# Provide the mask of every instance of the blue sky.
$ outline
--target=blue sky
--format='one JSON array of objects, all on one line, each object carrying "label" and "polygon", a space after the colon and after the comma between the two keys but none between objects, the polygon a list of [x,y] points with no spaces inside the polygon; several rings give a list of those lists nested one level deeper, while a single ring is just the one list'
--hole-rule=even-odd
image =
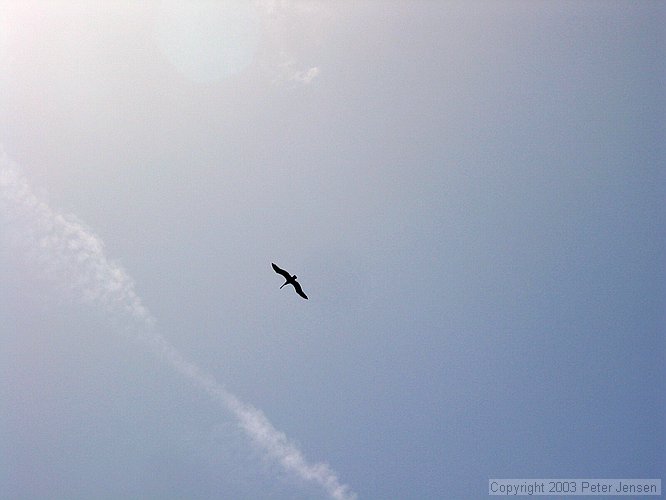
[{"label": "blue sky", "polygon": [[[0,3],[0,335],[0,483],[7,498],[352,498],[478,498],[486,496],[488,478],[663,478],[664,465],[665,246],[664,229],[664,3],[652,2],[293,2],[231,3]],[[296,274],[311,300],[301,300],[270,268],[271,261]]]}]

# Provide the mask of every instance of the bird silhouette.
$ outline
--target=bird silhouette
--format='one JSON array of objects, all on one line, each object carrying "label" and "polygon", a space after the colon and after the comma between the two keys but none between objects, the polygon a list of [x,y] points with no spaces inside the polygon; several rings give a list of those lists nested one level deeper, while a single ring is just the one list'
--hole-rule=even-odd
[{"label": "bird silhouette", "polygon": [[272,266],[275,272],[283,276],[286,280],[284,284],[280,288],[280,289],[286,285],[290,284],[295,288],[296,293],[305,299],[309,299],[303,291],[299,283],[296,281],[297,277],[296,275],[291,276],[288,272],[280,268],[276,264],[272,263]]}]

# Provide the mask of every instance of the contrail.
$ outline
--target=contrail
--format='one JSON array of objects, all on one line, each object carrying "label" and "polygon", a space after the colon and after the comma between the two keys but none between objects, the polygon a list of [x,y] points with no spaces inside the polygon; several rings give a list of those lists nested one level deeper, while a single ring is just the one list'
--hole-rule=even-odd
[{"label": "contrail", "polygon": [[358,496],[346,485],[341,483],[335,472],[325,463],[309,463],[297,446],[271,424],[262,411],[240,400],[194,363],[184,358],[176,348],[155,329],[155,319],[142,303],[135,290],[133,280],[121,266],[106,257],[103,241],[74,216],[59,214],[33,192],[25,176],[21,174],[17,165],[0,150],[0,213],[4,224],[19,245],[24,246],[43,271],[57,282],[63,284],[74,298],[100,306],[112,314],[130,318],[138,330],[137,337],[145,343],[154,354],[221,404],[234,415],[241,429],[266,455],[280,464],[285,471],[292,473],[303,480],[317,484],[334,500],[354,500]]}]

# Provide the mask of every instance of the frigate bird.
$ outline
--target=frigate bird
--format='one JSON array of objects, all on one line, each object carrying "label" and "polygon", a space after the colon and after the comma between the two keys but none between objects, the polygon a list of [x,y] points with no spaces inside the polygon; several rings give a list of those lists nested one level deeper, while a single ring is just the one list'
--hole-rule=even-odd
[{"label": "frigate bird", "polygon": [[272,263],[272,266],[275,272],[283,276],[286,280],[284,284],[280,288],[280,289],[286,285],[291,284],[299,295],[305,299],[309,299],[303,291],[299,283],[296,281],[297,277],[296,275],[291,276],[288,272],[280,268],[276,264]]}]

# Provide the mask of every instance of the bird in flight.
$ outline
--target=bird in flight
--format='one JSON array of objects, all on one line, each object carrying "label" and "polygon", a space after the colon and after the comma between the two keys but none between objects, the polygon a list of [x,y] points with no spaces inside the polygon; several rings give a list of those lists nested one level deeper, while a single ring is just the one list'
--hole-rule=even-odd
[{"label": "bird in flight", "polygon": [[292,276],[286,271],[278,267],[276,264],[272,263],[272,266],[275,272],[283,276],[286,280],[284,284],[280,288],[280,289],[286,285],[291,284],[299,295],[305,299],[309,299],[303,291],[299,283],[296,281],[297,277],[296,275]]}]

